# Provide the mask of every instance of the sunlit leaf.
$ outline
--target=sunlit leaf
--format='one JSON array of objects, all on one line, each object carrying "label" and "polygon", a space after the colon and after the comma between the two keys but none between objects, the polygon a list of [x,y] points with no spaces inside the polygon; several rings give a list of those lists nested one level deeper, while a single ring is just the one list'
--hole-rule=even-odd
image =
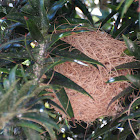
[{"label": "sunlit leaf", "polygon": [[70,118],[74,118],[73,109],[72,109],[70,101],[64,89],[65,88],[61,88],[61,89],[57,91],[57,90],[54,89],[56,95],[64,109],[66,111]]}]

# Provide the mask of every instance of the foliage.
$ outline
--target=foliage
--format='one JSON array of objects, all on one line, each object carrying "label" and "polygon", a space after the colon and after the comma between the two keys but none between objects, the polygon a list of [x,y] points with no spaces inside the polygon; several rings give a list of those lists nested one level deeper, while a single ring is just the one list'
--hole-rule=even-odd
[{"label": "foliage", "polygon": [[[75,139],[105,139],[109,140],[126,139],[124,140],[138,138],[139,132],[140,103],[139,100],[140,76],[139,72],[140,66],[139,61],[140,57],[138,40],[139,42],[139,32],[137,31],[139,27],[139,18],[136,10],[138,2],[134,2],[131,0],[126,0],[118,3],[114,0],[109,4],[105,5],[113,11],[107,16],[98,17],[98,21],[93,20],[93,18],[85,4],[80,0],[20,0],[12,1],[9,0],[1,2],[0,11],[0,23],[1,27],[0,42],[0,72],[1,70],[0,79],[0,138],[5,139],[13,139],[17,138],[28,139],[62,139],[66,137],[72,137]],[[64,87],[70,88],[78,91],[90,97],[92,97],[83,88],[61,74],[54,71],[53,68],[57,65],[68,61],[71,62],[76,61],[89,63],[98,68],[98,65],[104,66],[101,63],[88,57],[77,50],[69,51],[70,45],[63,41],[59,40],[63,37],[77,33],[90,31],[95,29],[97,26],[109,33],[115,38],[124,39],[128,49],[123,51],[129,55],[134,56],[136,60],[133,62],[117,66],[116,69],[134,69],[135,74],[118,77],[114,77],[113,82],[125,80],[129,81],[132,85],[126,89],[117,96],[113,98],[108,107],[116,100],[124,96],[125,101],[121,103],[125,108],[115,119],[109,118],[110,117],[95,120],[92,125],[88,126],[84,121],[82,124],[86,129],[85,131],[79,124],[74,124],[74,114],[66,92]],[[55,112],[51,107],[51,105],[55,106],[62,110],[68,117],[70,121],[65,120],[61,120],[61,115]],[[51,92],[55,93],[62,106],[61,108],[57,103],[52,101],[53,97]],[[79,15],[76,12],[75,7],[78,7],[83,13],[86,19],[81,19]],[[135,99],[128,100],[132,95],[136,95]],[[61,128],[65,128],[65,133],[60,133],[63,132]],[[10,2],[14,6],[9,6]]]}]

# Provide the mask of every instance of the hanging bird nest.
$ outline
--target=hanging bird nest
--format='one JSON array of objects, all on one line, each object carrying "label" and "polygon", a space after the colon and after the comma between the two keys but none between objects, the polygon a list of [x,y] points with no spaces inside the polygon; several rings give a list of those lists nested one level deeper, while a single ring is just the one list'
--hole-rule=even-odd
[{"label": "hanging bird nest", "polygon": [[[113,71],[112,73],[111,69],[121,64],[132,61],[133,59],[132,57],[126,56],[123,52],[126,48],[125,43],[112,38],[111,36],[104,32],[98,31],[90,31],[72,35],[64,38],[62,40],[68,43],[85,54],[86,55],[91,58],[97,60],[103,64],[104,64],[106,68],[99,66],[99,70],[89,63],[88,66],[84,66],[76,63],[77,62],[67,62],[59,65],[55,67],[55,70],[69,78],[86,90],[94,99],[93,101],[90,97],[89,97],[70,89],[66,89],[67,94],[70,100],[73,110],[74,111],[75,119],[80,121],[81,120],[87,122],[91,122],[100,117],[107,116],[113,116],[115,115],[122,110],[122,108],[118,101],[114,102],[109,108],[107,111],[107,107],[112,98],[121,92],[125,88],[128,86],[128,83],[124,81],[125,82],[119,82],[107,84],[106,81],[108,81],[110,78],[130,73],[130,70],[125,70]],[[58,102],[58,98],[55,98],[54,101]],[[63,113],[59,110],[63,115],[63,117],[66,117],[64,113]]]}]

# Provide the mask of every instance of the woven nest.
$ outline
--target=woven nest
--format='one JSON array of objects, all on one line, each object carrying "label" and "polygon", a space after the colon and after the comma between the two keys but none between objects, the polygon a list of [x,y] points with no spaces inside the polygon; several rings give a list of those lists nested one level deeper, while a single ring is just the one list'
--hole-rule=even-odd
[{"label": "woven nest", "polygon": [[[59,65],[55,67],[55,70],[69,78],[86,90],[94,99],[94,101],[89,97],[70,89],[66,89],[66,91],[70,100],[74,112],[75,118],[75,119],[80,121],[81,120],[87,122],[91,122],[100,117],[105,116],[113,116],[115,115],[122,110],[122,107],[118,104],[118,100],[110,106],[108,110],[107,111],[107,107],[112,98],[118,94],[125,88],[128,86],[128,82],[120,82],[108,84],[106,84],[106,80],[107,81],[112,77],[129,74],[131,72],[128,70],[123,70],[115,71],[111,72],[111,69],[118,65],[128,62],[132,61],[133,58],[125,55],[126,54],[122,55],[124,50],[126,49],[125,43],[114,39],[104,32],[98,31],[92,31],[88,32],[87,32],[76,34],[63,38],[63,40],[82,52],[91,58],[97,60],[103,64],[105,65],[106,69],[103,67],[99,66],[99,70],[93,66],[91,65],[85,66],[78,64],[74,62],[67,62]],[[57,102],[59,102],[57,98],[53,99]],[[60,111],[63,115],[63,117],[67,117]]]}]

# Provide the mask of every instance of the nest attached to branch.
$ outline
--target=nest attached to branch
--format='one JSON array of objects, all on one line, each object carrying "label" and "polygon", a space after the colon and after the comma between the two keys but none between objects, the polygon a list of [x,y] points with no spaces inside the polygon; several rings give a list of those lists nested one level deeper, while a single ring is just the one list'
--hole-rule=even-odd
[{"label": "nest attached to branch", "polygon": [[[112,73],[111,69],[121,64],[132,61],[133,59],[132,57],[126,56],[123,52],[126,48],[125,43],[114,39],[106,33],[105,32],[97,31],[90,31],[72,35],[64,38],[62,40],[70,44],[74,47],[82,52],[89,57],[98,61],[105,65],[106,69],[103,67],[99,66],[99,70],[90,64],[87,65],[89,66],[85,66],[75,63],[77,62],[67,62],[59,65],[55,67],[55,70],[69,78],[86,90],[94,99],[94,101],[89,97],[70,89],[66,89],[67,94],[69,98],[74,112],[75,118],[75,119],[79,121],[81,120],[87,122],[91,122],[100,117],[105,116],[113,116],[115,115],[122,110],[122,106],[118,104],[118,101],[114,102],[109,108],[107,111],[107,107],[112,98],[121,92],[125,88],[128,86],[128,82],[119,82],[107,84],[105,83],[112,77],[129,74],[131,70],[125,70],[113,71]],[[57,102],[59,102],[57,98],[53,99]],[[63,115],[63,117],[67,117],[60,111]]]}]

